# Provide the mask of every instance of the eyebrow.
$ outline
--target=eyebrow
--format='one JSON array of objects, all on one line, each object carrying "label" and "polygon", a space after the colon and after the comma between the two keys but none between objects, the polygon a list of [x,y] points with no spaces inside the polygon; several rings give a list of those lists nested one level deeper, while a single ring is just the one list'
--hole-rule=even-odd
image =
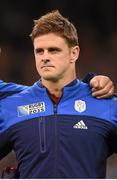
[{"label": "eyebrow", "polygon": [[[57,51],[61,51],[61,48],[54,46],[47,48],[49,52],[50,51],[57,50]],[[43,51],[45,49],[43,48],[36,48],[35,50],[36,52]]]},{"label": "eyebrow", "polygon": [[52,46],[54,47],[49,47],[48,50],[50,51],[54,50],[61,51],[61,48],[57,47]]}]

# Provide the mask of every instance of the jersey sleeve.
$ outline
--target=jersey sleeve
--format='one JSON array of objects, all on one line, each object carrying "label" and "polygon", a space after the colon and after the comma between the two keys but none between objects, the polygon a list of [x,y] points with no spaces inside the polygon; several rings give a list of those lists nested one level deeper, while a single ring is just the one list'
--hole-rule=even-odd
[{"label": "jersey sleeve", "polygon": [[12,83],[7,83],[1,80],[0,81],[0,99],[2,99],[13,94],[14,94],[18,93],[28,88],[28,86],[18,84]]},{"label": "jersey sleeve", "polygon": [[97,74],[93,72],[89,72],[89,74],[88,72],[82,80],[84,83],[90,84],[90,80],[97,75]]},{"label": "jersey sleeve", "polygon": [[9,131],[5,130],[5,119],[2,112],[2,103],[0,103],[0,160],[5,157],[8,153],[12,151],[12,146],[9,140],[8,136],[8,132]]},{"label": "jersey sleeve", "polygon": [[109,138],[109,146],[110,154],[117,153],[117,96],[114,96],[111,102],[110,107],[110,113],[111,119],[110,117],[112,125],[112,130],[110,134],[108,140]]},{"label": "jersey sleeve", "polygon": [[6,132],[4,133],[0,133],[0,160],[4,158],[6,155],[12,151],[12,147],[9,141],[8,140],[7,133]]}]

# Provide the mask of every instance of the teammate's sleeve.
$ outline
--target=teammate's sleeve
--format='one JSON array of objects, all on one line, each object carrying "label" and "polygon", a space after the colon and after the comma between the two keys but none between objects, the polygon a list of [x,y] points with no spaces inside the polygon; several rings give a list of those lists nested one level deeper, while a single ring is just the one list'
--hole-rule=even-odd
[{"label": "teammate's sleeve", "polygon": [[12,145],[10,143],[8,136],[8,131],[4,129],[6,129],[6,127],[5,118],[2,112],[3,108],[2,107],[2,101],[0,104],[0,159],[4,158],[12,149]]},{"label": "teammate's sleeve", "polygon": [[0,131],[0,160],[6,156],[6,155],[12,151],[12,147],[10,143],[10,141],[9,143],[7,137],[8,139],[7,135],[8,136],[7,132],[4,133],[4,132],[1,133]]},{"label": "teammate's sleeve", "polygon": [[109,141],[109,146],[110,154],[117,153],[117,96],[115,96],[117,95],[113,96],[113,100],[111,101],[110,108],[110,119],[112,123],[112,125],[111,132],[110,132],[108,140],[109,140],[108,143]]},{"label": "teammate's sleeve", "polygon": [[97,74],[93,72],[89,72],[89,74],[88,72],[82,80],[83,82],[89,84],[91,79],[97,75]]},{"label": "teammate's sleeve", "polygon": [[1,80],[0,81],[0,99],[4,98],[13,94],[19,93],[20,92],[28,88],[28,86],[18,84],[12,83],[7,83]]}]

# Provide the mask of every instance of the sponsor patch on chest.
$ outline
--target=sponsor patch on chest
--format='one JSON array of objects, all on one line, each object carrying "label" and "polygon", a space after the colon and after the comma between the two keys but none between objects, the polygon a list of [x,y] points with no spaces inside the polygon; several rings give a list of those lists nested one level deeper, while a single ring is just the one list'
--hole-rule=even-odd
[{"label": "sponsor patch on chest", "polygon": [[43,102],[38,102],[36,103],[29,104],[27,105],[19,106],[17,107],[18,117],[25,116],[25,115],[29,115],[42,112],[45,112],[45,103]]}]

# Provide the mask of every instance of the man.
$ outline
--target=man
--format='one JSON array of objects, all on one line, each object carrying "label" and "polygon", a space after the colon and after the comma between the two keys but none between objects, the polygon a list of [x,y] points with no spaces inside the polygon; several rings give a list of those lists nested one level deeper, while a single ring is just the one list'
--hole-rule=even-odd
[{"label": "man", "polygon": [[18,167],[20,178],[100,178],[104,178],[106,171],[106,161],[108,156],[117,151],[117,98],[115,97],[108,99],[99,100],[91,96],[91,87],[76,78],[75,63],[79,56],[79,48],[77,32],[73,24],[61,15],[58,11],[54,11],[43,16],[35,22],[35,23],[31,36],[34,47],[35,61],[37,70],[41,77],[41,80],[37,82],[31,87],[30,87],[18,94],[7,97],[1,100],[0,109],[0,158],[2,158],[9,152],[14,149],[18,163]]}]

